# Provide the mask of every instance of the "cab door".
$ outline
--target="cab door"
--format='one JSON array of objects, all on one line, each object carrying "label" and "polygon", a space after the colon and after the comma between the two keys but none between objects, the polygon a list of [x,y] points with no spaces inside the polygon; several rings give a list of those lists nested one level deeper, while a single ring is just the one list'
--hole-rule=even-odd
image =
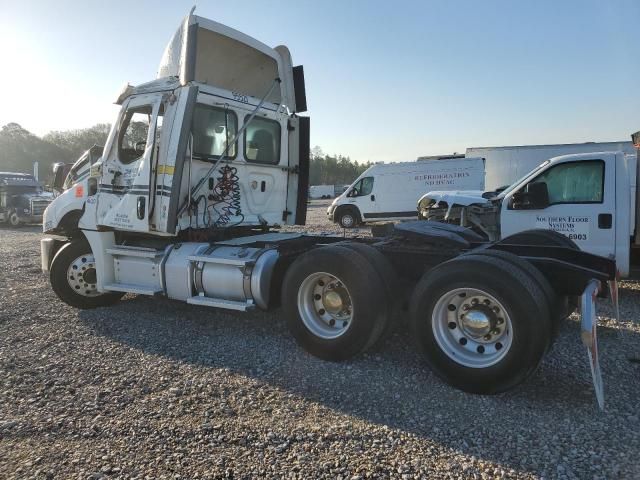
[{"label": "cab door", "polygon": [[379,217],[379,213],[377,207],[375,190],[376,188],[376,179],[372,176],[362,178],[351,187],[349,192],[347,195],[347,203],[357,207],[363,220],[365,221],[369,220],[370,221]]},{"label": "cab door", "polygon": [[602,153],[595,156],[550,163],[548,167],[504,197],[501,214],[501,238],[515,233],[534,228],[550,229],[559,232],[575,242],[582,250],[609,258],[615,255],[616,231],[615,198],[616,154]]},{"label": "cab door", "polygon": [[158,159],[159,124],[164,114],[164,107],[161,93],[140,95],[130,98],[123,106],[117,130],[102,166],[102,174],[98,188],[97,211],[97,224],[123,230],[146,232],[150,231],[149,224],[150,201],[154,199],[150,192],[155,182],[155,165]]}]

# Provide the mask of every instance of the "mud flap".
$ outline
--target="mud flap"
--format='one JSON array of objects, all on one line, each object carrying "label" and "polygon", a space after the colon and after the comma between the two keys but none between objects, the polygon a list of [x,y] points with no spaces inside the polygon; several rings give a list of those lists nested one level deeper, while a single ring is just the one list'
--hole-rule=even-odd
[{"label": "mud flap", "polygon": [[[589,282],[582,295],[581,300],[581,339],[587,350],[594,388],[597,401],[600,409],[604,411],[604,389],[600,367],[598,354],[597,333],[596,298],[600,290],[601,286],[600,282],[594,279]],[[617,305],[617,295],[616,297],[616,307]]]}]

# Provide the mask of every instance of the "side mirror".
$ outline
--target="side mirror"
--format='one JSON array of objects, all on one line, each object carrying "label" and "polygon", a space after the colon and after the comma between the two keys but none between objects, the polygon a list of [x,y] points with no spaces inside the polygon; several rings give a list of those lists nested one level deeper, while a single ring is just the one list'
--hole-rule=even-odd
[{"label": "side mirror", "polygon": [[64,163],[57,163],[53,165],[53,170],[54,178],[52,188],[53,186],[54,191],[59,191],[60,193],[63,189],[64,182],[66,177],[66,169]]},{"label": "side mirror", "polygon": [[549,198],[547,184],[544,182],[532,182],[534,183],[529,183],[524,191],[515,192],[512,197],[511,206],[512,209],[543,209],[549,206]]},{"label": "side mirror", "polygon": [[529,203],[531,204],[531,208],[540,209],[546,208],[549,204],[549,197],[547,185],[545,182],[533,182],[528,185],[527,190],[529,198]]}]

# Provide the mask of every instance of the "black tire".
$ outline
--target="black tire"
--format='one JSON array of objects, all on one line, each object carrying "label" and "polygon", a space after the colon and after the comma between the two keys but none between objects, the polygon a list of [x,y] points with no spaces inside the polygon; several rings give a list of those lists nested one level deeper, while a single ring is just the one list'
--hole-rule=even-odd
[{"label": "black tire", "polygon": [[549,323],[545,328],[552,332],[546,350],[550,349],[557,335],[559,327],[559,322],[553,320],[566,312],[566,296],[557,295],[554,291],[546,278],[534,265],[512,253],[498,250],[482,249],[483,250],[472,251],[464,255],[465,257],[472,256],[485,256],[502,259],[529,275],[538,285],[544,294],[546,305],[541,305],[542,309],[548,312],[540,319]]},{"label": "black tire", "polygon": [[344,207],[338,211],[336,220],[339,225],[343,228],[354,228],[361,222],[359,213],[356,208],[350,207]]},{"label": "black tire", "polygon": [[[89,309],[113,305],[121,299],[124,293],[118,292],[98,293],[95,289],[95,280],[91,283],[91,267],[82,272],[82,267],[78,268],[79,273],[75,284],[76,288],[81,281],[83,286],[88,287],[75,289],[70,283],[68,276],[69,270],[76,261],[82,262],[83,257],[90,267],[92,254],[89,244],[84,240],[73,240],[58,250],[52,262],[50,270],[50,282],[53,290],[62,301],[71,306],[82,309]],[[84,291],[91,296],[79,293],[78,291]]]},{"label": "black tire", "polygon": [[[326,360],[335,361],[345,360],[363,352],[377,340],[385,324],[387,311],[385,286],[373,265],[354,250],[340,246],[332,245],[311,250],[295,260],[288,270],[283,281],[282,304],[289,330],[300,346],[313,355]],[[352,308],[352,316],[345,331],[334,338],[325,338],[313,332],[306,324],[301,313],[304,309],[299,303],[299,295],[304,298],[304,287],[313,276],[320,273],[332,275],[341,281],[348,291]]]},{"label": "black tire", "polygon": [[[546,313],[546,299],[540,286],[529,274],[505,260],[489,256],[470,255],[456,258],[439,265],[425,274],[414,290],[410,304],[410,321],[415,339],[422,350],[428,364],[438,376],[448,383],[464,391],[482,394],[492,394],[506,391],[521,383],[535,371],[543,358],[551,334],[548,320],[544,320]],[[481,367],[472,367],[452,358],[456,355],[444,351],[436,339],[432,323],[439,320],[434,318],[434,310],[440,300],[460,288],[480,290],[494,297],[502,305],[511,322],[511,345],[494,364]],[[485,353],[478,350],[479,359]]]},{"label": "black tire", "polygon": [[18,214],[14,211],[9,214],[9,215],[7,219],[7,222],[10,226],[15,227],[19,227],[21,223]]},{"label": "black tire", "polygon": [[[570,248],[576,250],[580,250],[577,244],[572,240],[556,231],[543,229],[530,229],[506,237],[499,242],[502,243],[509,243],[525,245],[549,245]],[[578,296],[561,296],[555,303],[558,308],[552,318],[559,322],[564,320],[577,310],[580,300]],[[555,329],[558,330],[559,326],[558,324]]]},{"label": "black tire", "polygon": [[381,330],[373,340],[377,345],[381,345],[393,332],[397,325],[397,318],[399,314],[401,306],[401,293],[399,290],[399,280],[397,274],[388,258],[374,247],[366,244],[354,242],[339,243],[339,245],[352,250],[359,254],[373,266],[382,282],[386,291],[387,313],[385,319],[381,326]]}]

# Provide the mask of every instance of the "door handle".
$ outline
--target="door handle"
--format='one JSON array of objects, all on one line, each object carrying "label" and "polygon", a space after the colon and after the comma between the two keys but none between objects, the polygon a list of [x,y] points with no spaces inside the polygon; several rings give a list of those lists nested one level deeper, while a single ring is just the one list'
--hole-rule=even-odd
[{"label": "door handle", "polygon": [[612,227],[612,214],[606,213],[602,214],[598,214],[598,228],[603,229],[611,229]]},{"label": "door handle", "polygon": [[370,197],[371,201],[375,201],[375,196],[373,193]]},{"label": "door handle", "polygon": [[140,195],[137,199],[137,218],[141,220],[145,218],[146,202],[146,198]]}]

